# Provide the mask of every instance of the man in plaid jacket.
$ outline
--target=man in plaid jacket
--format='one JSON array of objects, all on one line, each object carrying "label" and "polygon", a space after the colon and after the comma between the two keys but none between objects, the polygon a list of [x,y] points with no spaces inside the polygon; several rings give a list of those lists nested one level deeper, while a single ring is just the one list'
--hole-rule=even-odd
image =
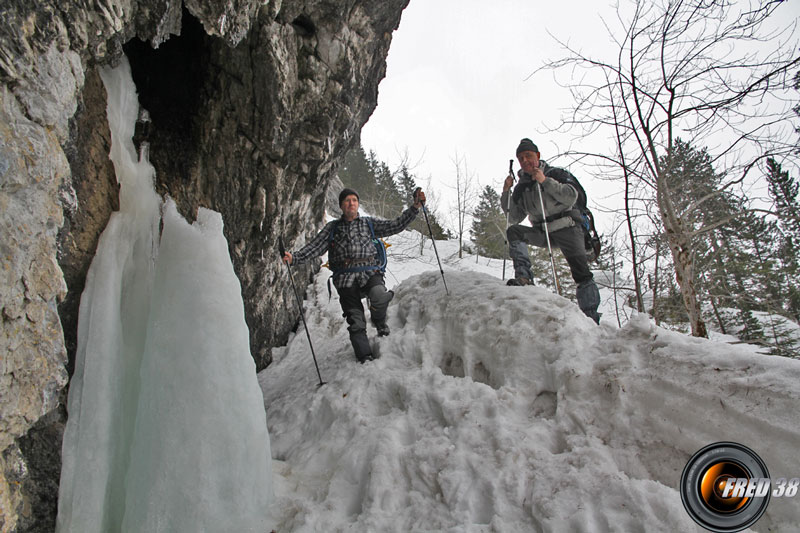
[{"label": "man in plaid jacket", "polygon": [[389,328],[386,322],[387,307],[395,294],[385,288],[383,270],[370,227],[371,223],[376,238],[389,236],[403,231],[416,217],[426,198],[424,192],[419,188],[415,194],[413,204],[394,220],[385,220],[358,216],[359,198],[357,191],[346,188],[339,194],[339,204],[342,211],[341,219],[329,222],[306,246],[293,253],[286,252],[283,259],[287,264],[302,263],[328,252],[328,263],[334,273],[333,282],[339,295],[343,314],[347,321],[350,338],[357,360],[362,363],[373,359],[372,351],[366,333],[366,320],[361,299],[367,296],[371,313],[371,321],[376,328],[379,336],[389,335]]}]

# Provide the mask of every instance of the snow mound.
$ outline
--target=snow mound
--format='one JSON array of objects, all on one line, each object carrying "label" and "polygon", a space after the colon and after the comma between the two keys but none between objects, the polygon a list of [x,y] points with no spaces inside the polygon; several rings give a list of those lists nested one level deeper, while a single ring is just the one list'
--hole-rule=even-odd
[{"label": "snow mound", "polygon": [[[800,395],[800,362],[756,355],[749,348],[696,339],[654,327],[643,314],[620,329],[605,324],[598,327],[572,303],[539,287],[507,287],[488,274],[447,270],[448,296],[438,270],[414,275],[401,282],[389,311],[391,336],[373,341],[380,359],[362,366],[355,362],[337,300],[327,301],[326,274],[319,275],[309,297],[313,299],[306,312],[325,385],[319,388],[305,334],[300,330],[284,349],[275,349],[275,362],[259,376],[266,404],[274,461],[276,502],[271,511],[279,531],[701,531],[684,511],[677,488],[682,470],[693,453],[713,441],[734,440],[752,448],[764,459],[774,476],[798,477],[793,455],[800,438],[800,420],[795,409]],[[756,527],[784,531],[800,529],[795,500],[774,499]]]}]

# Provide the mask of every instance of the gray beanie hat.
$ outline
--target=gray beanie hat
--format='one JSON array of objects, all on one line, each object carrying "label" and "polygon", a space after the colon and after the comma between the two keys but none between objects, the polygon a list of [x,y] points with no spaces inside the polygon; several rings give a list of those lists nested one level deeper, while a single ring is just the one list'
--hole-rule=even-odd
[{"label": "gray beanie hat", "polygon": [[345,188],[340,192],[339,197],[339,207],[348,195],[355,195],[360,202],[360,198],[358,194],[355,190],[349,188]]},{"label": "gray beanie hat", "polygon": [[533,143],[529,138],[523,138],[520,143],[516,150],[517,156],[520,152],[527,151],[539,152],[539,150],[535,143]]}]

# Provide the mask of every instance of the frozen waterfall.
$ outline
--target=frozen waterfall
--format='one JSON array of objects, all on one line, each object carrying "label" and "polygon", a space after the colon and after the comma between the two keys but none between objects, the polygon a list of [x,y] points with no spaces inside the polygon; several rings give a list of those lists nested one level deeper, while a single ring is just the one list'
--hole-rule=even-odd
[{"label": "frozen waterfall", "polygon": [[250,353],[240,286],[229,257],[220,214],[201,208],[192,226],[180,216],[171,200],[163,204],[153,188],[154,167],[136,155],[132,137],[139,106],[128,62],[125,58],[119,67],[101,72],[108,96],[108,116],[112,137],[111,157],[120,186],[120,211],[113,214],[100,239],[81,300],[76,364],[68,399],[69,416],[64,436],[57,530],[61,532],[173,532],[264,531],[266,508],[272,499],[271,456],[263,399]]}]

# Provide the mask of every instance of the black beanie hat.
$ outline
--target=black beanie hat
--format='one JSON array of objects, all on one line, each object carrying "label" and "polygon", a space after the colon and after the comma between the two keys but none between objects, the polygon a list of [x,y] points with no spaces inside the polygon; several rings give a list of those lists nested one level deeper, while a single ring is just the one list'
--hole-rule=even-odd
[{"label": "black beanie hat", "polygon": [[360,202],[360,198],[358,194],[355,190],[349,188],[345,188],[340,192],[339,197],[339,207],[348,195],[355,195]]},{"label": "black beanie hat", "polygon": [[523,138],[520,143],[516,150],[517,156],[520,152],[527,151],[539,152],[538,147],[531,140],[527,138]]}]

